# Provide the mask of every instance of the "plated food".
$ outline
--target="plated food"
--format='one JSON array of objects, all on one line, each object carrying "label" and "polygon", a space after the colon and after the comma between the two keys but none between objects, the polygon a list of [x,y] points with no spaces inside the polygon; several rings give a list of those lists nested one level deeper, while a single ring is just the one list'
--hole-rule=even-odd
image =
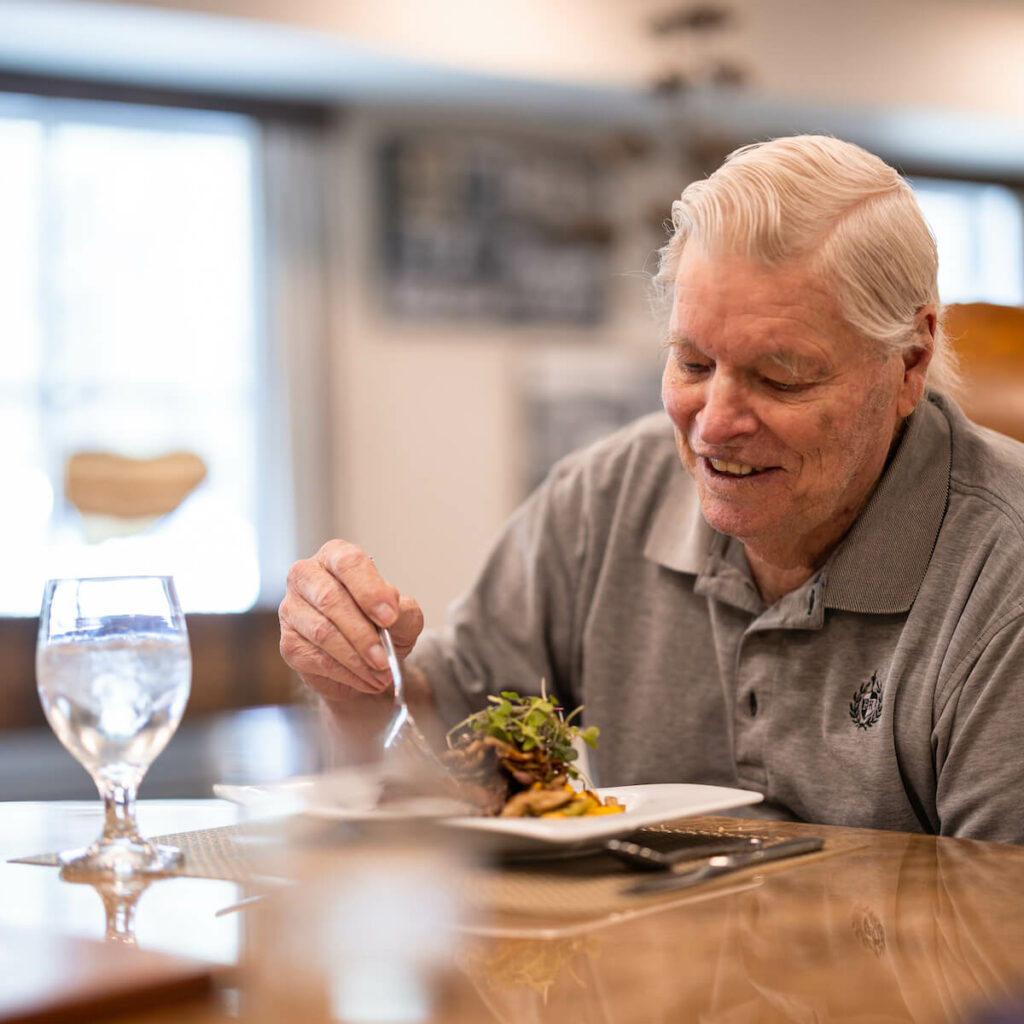
[{"label": "plated food", "polygon": [[488,698],[489,706],[455,726],[448,734],[448,748],[440,758],[455,780],[460,796],[482,815],[511,817],[572,818],[621,813],[625,806],[612,796],[600,797],[574,762],[578,761],[577,739],[595,748],[600,730],[592,726],[582,730],[572,722],[583,711],[581,706],[566,716],[555,700],[547,696],[543,683],[541,697],[524,697],[511,690]]},{"label": "plated food", "polygon": [[244,806],[252,817],[278,817],[288,814],[301,814],[328,821],[343,821],[361,828],[389,827],[401,822],[429,818],[446,830],[471,834],[474,845],[506,856],[527,857],[562,856],[593,851],[609,839],[627,835],[638,829],[695,816],[715,814],[762,801],[760,792],[690,783],[658,783],[597,789],[596,793],[604,801],[613,798],[625,812],[554,819],[538,817],[502,817],[494,814],[468,813],[462,801],[415,797],[403,803],[382,807],[379,798],[384,780],[378,766],[354,766],[319,775],[301,776],[259,785],[214,785],[216,795]]},{"label": "plated food", "polygon": [[[563,856],[595,850],[609,839],[624,836],[640,828],[692,816],[712,814],[762,801],[759,792],[691,783],[659,783],[594,789],[578,766],[577,740],[594,747],[599,730],[574,726],[579,709],[566,716],[542,688],[541,697],[521,697],[510,690],[490,699],[486,710],[471,716],[450,731],[448,750],[436,759],[436,773],[419,757],[396,776],[391,765],[354,766],[319,775],[292,778],[269,784],[244,786],[216,785],[214,793],[264,815],[303,814],[331,821],[343,821],[370,828],[429,817],[447,829],[471,834],[476,847],[515,857]],[[518,794],[555,793],[541,798]]]}]

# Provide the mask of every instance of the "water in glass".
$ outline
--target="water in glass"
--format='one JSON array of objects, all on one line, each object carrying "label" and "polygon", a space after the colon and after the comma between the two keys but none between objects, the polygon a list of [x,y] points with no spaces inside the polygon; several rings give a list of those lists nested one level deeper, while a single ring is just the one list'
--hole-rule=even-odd
[{"label": "water in glass", "polygon": [[164,872],[181,861],[180,851],[146,842],[138,833],[134,810],[136,792],[147,769],[167,743],[180,722],[189,693],[191,661],[184,619],[170,577],[126,577],[49,581],[44,598],[37,655],[38,688],[44,712],[57,737],[91,774],[105,802],[104,835],[87,849],[61,855],[65,870],[119,874]]}]

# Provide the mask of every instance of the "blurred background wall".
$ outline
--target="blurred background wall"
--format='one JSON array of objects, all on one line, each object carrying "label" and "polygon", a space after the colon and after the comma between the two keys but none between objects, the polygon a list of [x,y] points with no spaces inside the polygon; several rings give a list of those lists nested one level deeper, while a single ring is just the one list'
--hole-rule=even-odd
[{"label": "blurred background wall", "polygon": [[[0,1],[0,128],[37,131],[22,195],[0,211],[35,241],[0,251],[0,292],[30,311],[3,326],[5,352],[38,352],[0,382],[0,415],[8,435],[6,520],[0,524],[0,557],[11,570],[0,597],[20,644],[6,683],[30,703],[31,616],[46,576],[94,571],[171,571],[211,648],[235,643],[266,652],[263,668],[228,657],[199,668],[208,709],[292,699],[295,686],[273,655],[274,613],[289,563],[335,535],[358,541],[438,625],[448,602],[467,584],[505,518],[556,456],[657,405],[662,324],[647,289],[673,197],[738,144],[801,131],[831,132],[864,145],[921,179],[1000,186],[1004,191],[935,200],[975,214],[960,251],[993,250],[978,224],[1017,238],[985,285],[961,285],[955,299],[1021,303],[1019,190],[1024,177],[1024,6],[1017,0],[727,0],[709,5],[648,0],[493,0],[489,1],[177,0],[91,3]],[[153,134],[115,166],[137,168],[109,189],[126,227],[98,200],[119,144],[112,135],[88,135],[94,126]],[[171,505],[143,512],[103,506],[112,486],[150,486],[160,474]],[[178,140],[231,139],[245,150],[161,149],[176,131]],[[182,463],[158,462],[176,451],[199,459],[198,483]],[[203,314],[204,303],[231,293],[235,311]],[[34,229],[23,210],[58,195]],[[110,412],[127,392],[140,396],[133,412]],[[38,249],[56,269],[26,272]],[[228,619],[243,611],[254,625],[240,632]],[[96,452],[118,458],[100,477]],[[217,248],[234,230],[238,248]],[[159,120],[187,112],[189,123]]]}]

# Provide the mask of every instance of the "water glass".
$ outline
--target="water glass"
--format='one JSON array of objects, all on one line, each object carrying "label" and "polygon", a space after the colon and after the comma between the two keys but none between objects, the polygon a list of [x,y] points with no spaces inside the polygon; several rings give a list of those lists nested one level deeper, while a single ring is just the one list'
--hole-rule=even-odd
[{"label": "water glass", "polygon": [[172,579],[166,576],[53,579],[46,584],[40,619],[36,658],[38,690],[46,718],[61,742],[93,777],[104,803],[105,816],[102,836],[87,848],[60,854],[64,870],[124,876],[165,872],[181,862],[181,851],[149,842],[139,834],[135,816],[136,793],[144,774],[172,736],[182,717],[190,690],[191,662],[186,626]]}]

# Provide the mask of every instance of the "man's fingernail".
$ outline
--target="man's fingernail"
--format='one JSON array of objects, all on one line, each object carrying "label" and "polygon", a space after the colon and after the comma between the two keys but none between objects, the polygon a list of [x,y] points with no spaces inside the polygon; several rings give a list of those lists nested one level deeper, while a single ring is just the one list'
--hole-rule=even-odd
[{"label": "man's fingernail", "polygon": [[368,651],[368,656],[371,663],[376,667],[382,669],[386,668],[388,664],[386,651],[383,646],[379,644],[374,644]]},{"label": "man's fingernail", "polygon": [[390,673],[374,673],[374,678],[379,685],[380,689],[383,690],[390,686],[392,681],[391,678]]},{"label": "man's fingernail", "polygon": [[386,625],[390,623],[394,618],[395,614],[391,606],[383,602],[375,608],[375,617],[381,624]]}]

